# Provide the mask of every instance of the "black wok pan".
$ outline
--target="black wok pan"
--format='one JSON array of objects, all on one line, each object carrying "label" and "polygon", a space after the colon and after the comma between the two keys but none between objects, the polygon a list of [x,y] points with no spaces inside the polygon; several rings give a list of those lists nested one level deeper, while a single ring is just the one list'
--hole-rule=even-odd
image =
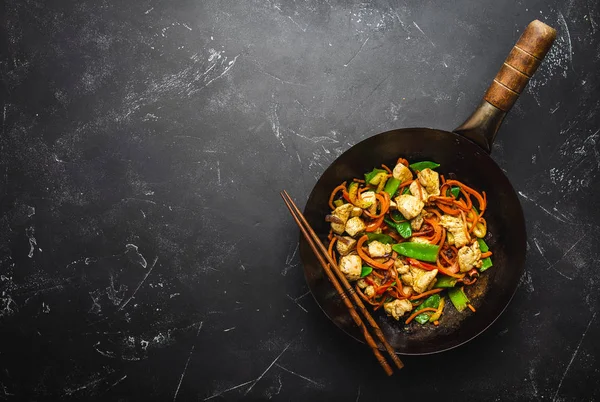
[{"label": "black wok pan", "polygon": [[[526,250],[526,231],[523,213],[518,197],[506,176],[489,155],[493,141],[502,121],[552,45],[556,35],[554,29],[536,20],[529,25],[509,55],[475,112],[458,128],[451,132],[426,128],[408,128],[389,131],[366,139],[351,148],[334,161],[317,182],[308,199],[303,215],[325,243],[330,225],[323,219],[329,212],[328,199],[332,189],[344,181],[357,177],[383,163],[393,166],[399,156],[411,161],[431,160],[441,164],[439,171],[447,177],[455,176],[469,186],[487,193],[488,205],[486,213],[489,234],[486,240],[493,252],[494,266],[485,272],[475,284],[465,289],[477,311],[473,313],[467,310],[460,313],[451,308],[445,309],[444,319],[440,326],[407,326],[379,312],[374,315],[391,346],[400,354],[413,355],[436,353],[456,347],[472,339],[489,327],[502,313],[510,301],[523,274]],[[300,254],[309,288],[322,310],[336,325],[353,338],[362,341],[361,335],[333,287],[328,281],[305,239],[300,236]]]}]

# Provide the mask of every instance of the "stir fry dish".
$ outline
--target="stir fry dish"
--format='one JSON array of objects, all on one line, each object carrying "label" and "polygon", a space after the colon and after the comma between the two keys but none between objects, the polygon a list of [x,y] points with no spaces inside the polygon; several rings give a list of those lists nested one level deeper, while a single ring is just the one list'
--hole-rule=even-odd
[{"label": "stir fry dish", "polygon": [[484,217],[487,201],[485,192],[479,192],[457,180],[447,179],[435,171],[440,165],[434,162],[424,161],[410,164],[406,159],[399,158],[393,170],[384,165],[365,174],[363,179],[354,178],[348,185],[346,181],[333,189],[329,201],[332,212],[325,218],[331,225],[328,251],[348,281],[353,282],[357,294],[376,310],[382,307],[387,315],[410,324],[413,320],[423,325],[430,323],[437,326],[443,319],[444,310],[449,308],[448,298],[455,309],[461,312],[467,308],[475,312],[463,288],[476,282],[480,274],[492,266],[491,253],[484,239],[487,233],[487,225]]}]

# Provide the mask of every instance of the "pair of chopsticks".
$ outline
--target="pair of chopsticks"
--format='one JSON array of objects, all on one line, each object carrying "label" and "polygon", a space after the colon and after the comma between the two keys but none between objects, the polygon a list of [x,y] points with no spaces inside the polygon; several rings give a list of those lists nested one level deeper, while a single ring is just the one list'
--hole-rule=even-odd
[{"label": "pair of chopsticks", "polygon": [[381,353],[375,341],[369,332],[365,324],[357,312],[355,306],[352,302],[354,302],[371,327],[373,331],[388,353],[391,359],[399,370],[403,368],[403,364],[387,341],[378,325],[372,317],[363,303],[342,272],[340,271],[336,262],[329,254],[327,250],[287,192],[285,190],[280,193],[287,207],[316,256],[323,268],[330,281],[333,285],[344,303],[357,326],[362,330],[365,341],[371,348],[373,353],[387,375],[391,375],[394,371],[385,358]]}]

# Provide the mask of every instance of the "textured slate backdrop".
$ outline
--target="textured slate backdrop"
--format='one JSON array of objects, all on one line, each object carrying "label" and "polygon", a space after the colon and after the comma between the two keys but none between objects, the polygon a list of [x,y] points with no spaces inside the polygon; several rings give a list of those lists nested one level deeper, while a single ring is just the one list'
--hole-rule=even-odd
[{"label": "textured slate backdrop", "polygon": [[[598,291],[599,168],[600,5],[595,1],[334,1],[26,1],[2,2],[1,68],[3,97],[0,149],[0,400],[239,400],[368,400],[442,397],[446,400],[591,400],[600,399]],[[559,30],[557,42],[500,132],[492,154],[522,197],[529,235],[526,273],[510,307],[487,332],[467,345],[440,355],[406,358],[402,374],[386,379],[368,350],[331,325],[307,292],[297,251],[298,232],[277,194],[285,187],[302,205],[317,178],[336,157],[360,139],[397,127],[424,126],[451,130],[469,115],[525,25],[537,17]]]}]

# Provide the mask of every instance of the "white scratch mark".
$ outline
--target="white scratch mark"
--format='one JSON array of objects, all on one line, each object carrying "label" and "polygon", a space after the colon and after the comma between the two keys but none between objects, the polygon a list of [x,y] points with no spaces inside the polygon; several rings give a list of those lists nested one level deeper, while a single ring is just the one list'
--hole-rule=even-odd
[{"label": "white scratch mark", "polygon": [[308,311],[302,306],[293,298],[288,294],[285,295],[300,308],[305,312],[308,313]]},{"label": "white scratch mark", "polygon": [[298,28],[304,32],[306,32],[307,28],[307,27],[304,28],[289,16],[286,17],[291,20]]},{"label": "white scratch mark", "polygon": [[279,119],[277,111],[277,105],[273,103],[269,109],[269,113],[268,113],[267,117],[271,124],[272,131],[281,144],[286,151],[287,149],[283,141]]},{"label": "white scratch mark", "polygon": [[220,162],[221,161],[217,160],[217,173],[218,185],[221,185],[221,177]]},{"label": "white scratch mark", "polygon": [[435,46],[435,45],[431,40],[417,24],[417,23],[413,21],[413,24],[425,37],[432,45],[434,48]]},{"label": "white scratch mark", "polygon": [[127,378],[127,375],[124,375],[124,376],[111,385],[106,391],[109,391],[107,390],[111,389]]},{"label": "white scratch mark", "polygon": [[533,389],[533,394],[536,398],[538,395],[538,391],[535,382],[534,374],[536,374],[532,366],[529,370],[529,375],[530,381],[532,385]]},{"label": "white scratch mark", "polygon": [[358,402],[360,397],[361,392],[361,388],[359,384],[357,395],[355,402]]},{"label": "white scratch mark", "polygon": [[193,30],[191,27],[184,23],[182,25],[186,28],[191,31]]},{"label": "white scratch mark", "polygon": [[558,102],[555,108],[550,111],[550,114],[554,114],[560,107],[560,102]]},{"label": "white scratch mark", "polygon": [[309,378],[295,372],[285,367],[278,364],[276,364],[276,366],[285,371],[289,373],[305,380],[311,383],[320,387],[321,386],[323,386],[321,384]]},{"label": "white scratch mark", "polygon": [[344,64],[344,67],[347,67],[356,57],[361,51],[365,45],[368,41],[370,37],[367,37],[366,39],[361,45],[356,53],[349,59],[347,63]]},{"label": "white scratch mark", "polygon": [[569,49],[569,60],[571,65],[571,69],[573,69],[573,58],[572,43],[569,29],[566,21],[563,14],[559,10],[559,18],[561,19],[564,26],[568,41]]},{"label": "white scratch mark", "polygon": [[235,326],[224,330],[222,331],[224,332],[228,332],[235,329],[236,328]]},{"label": "white scratch mark", "polygon": [[520,191],[518,191],[518,194],[522,196],[524,198],[529,201],[555,219],[563,223],[568,223],[568,222],[564,220],[559,218],[556,214],[551,213],[549,210],[537,203],[537,202]]},{"label": "white scratch mark", "polygon": [[560,275],[567,279],[571,280],[574,278],[571,278],[555,268],[553,263],[552,265],[545,255],[542,249],[537,240],[537,238],[533,238],[533,241],[536,246],[536,247],[543,258],[547,264],[549,268],[556,272]]},{"label": "white scratch mark", "polygon": [[[224,75],[229,72],[230,69],[234,66],[237,59],[240,55],[241,54],[239,54],[235,56],[233,60],[229,62],[228,67],[226,67],[224,71],[221,74],[207,82],[207,83],[200,88],[199,87],[198,91],[209,86],[211,83],[220,78]],[[198,92],[197,91],[193,91],[196,92]]]},{"label": "white scratch mark", "polygon": [[217,397],[225,393],[239,388],[249,384],[252,383],[253,380],[251,380],[237,385],[224,390],[217,393],[204,399],[203,401],[206,401]]},{"label": "white scratch mark", "polygon": [[282,355],[286,352],[293,342],[292,340],[283,350],[273,361],[257,379],[253,380],[253,381],[252,385],[248,388],[244,394],[245,397],[253,388],[263,377],[272,367]]},{"label": "white scratch mark", "polygon": [[557,401],[558,394],[569,369],[574,360],[585,337],[591,325],[595,318],[597,313],[594,313],[587,326],[569,362],[564,372],[560,382],[553,398],[553,402]]},{"label": "white scratch mark", "polygon": [[153,6],[152,8],[151,8],[144,12],[146,13],[143,14],[147,14],[146,15],[150,13],[154,8]]},{"label": "white scratch mark", "polygon": [[158,255],[154,260],[150,268],[142,280],[138,285],[130,297],[119,307],[118,311],[120,311],[127,306],[128,303],[133,299],[135,295],[149,276],[156,264],[158,259]]},{"label": "white scratch mark", "polygon": [[[180,377],[180,379],[173,398],[173,401],[175,401],[178,395],[178,393],[184,377],[186,373],[188,366],[192,356],[195,349],[195,344],[193,344],[191,349],[187,360],[183,371]],[[203,325],[203,322],[200,322],[198,326],[198,331],[197,329],[196,337],[198,336]]]},{"label": "white scratch mark", "polygon": [[107,378],[105,377],[98,379],[90,382],[75,389],[66,389],[65,391],[66,395],[71,395],[76,392],[86,389],[91,386],[94,386],[103,381]]},{"label": "white scratch mark", "polygon": [[577,246],[586,235],[584,235],[573,244],[557,261],[550,266],[550,268],[552,268],[561,261],[562,261],[563,258]]}]

